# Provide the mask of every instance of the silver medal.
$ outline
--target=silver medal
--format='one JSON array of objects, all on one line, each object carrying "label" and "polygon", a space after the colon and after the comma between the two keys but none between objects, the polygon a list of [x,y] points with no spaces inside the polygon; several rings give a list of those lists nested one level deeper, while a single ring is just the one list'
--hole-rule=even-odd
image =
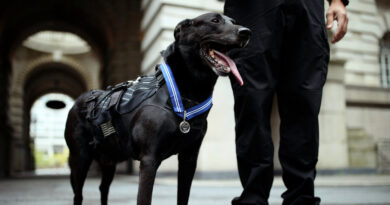
[{"label": "silver medal", "polygon": [[190,130],[190,126],[189,122],[186,121],[186,111],[184,111],[184,115],[183,120],[179,125],[179,128],[181,132],[185,134],[189,132]]},{"label": "silver medal", "polygon": [[180,131],[185,134],[189,132],[190,130],[190,124],[186,121],[182,121],[179,125]]}]

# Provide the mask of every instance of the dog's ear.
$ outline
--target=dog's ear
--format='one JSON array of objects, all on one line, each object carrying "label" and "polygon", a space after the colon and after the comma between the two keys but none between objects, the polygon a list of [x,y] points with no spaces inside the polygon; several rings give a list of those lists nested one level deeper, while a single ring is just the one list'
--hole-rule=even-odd
[{"label": "dog's ear", "polygon": [[174,34],[175,40],[178,40],[180,35],[180,32],[184,30],[186,28],[192,25],[193,25],[193,20],[188,19],[184,19],[186,20],[181,21],[176,27],[174,31]]}]

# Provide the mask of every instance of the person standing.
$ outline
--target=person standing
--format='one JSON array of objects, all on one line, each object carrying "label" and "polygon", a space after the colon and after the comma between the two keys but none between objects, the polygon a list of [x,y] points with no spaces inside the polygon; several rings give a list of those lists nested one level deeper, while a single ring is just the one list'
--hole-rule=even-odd
[{"label": "person standing", "polygon": [[347,32],[348,19],[345,7],[349,0],[331,0],[329,8],[326,14],[326,25],[324,11],[324,0],[225,0],[224,14],[234,19],[237,23],[252,30],[252,36],[247,48],[233,51],[229,54],[236,63],[243,77],[244,85],[240,87],[235,80],[231,79],[235,102],[234,108],[236,125],[236,151],[239,175],[243,190],[240,196],[232,200],[232,205],[260,205],[267,204],[273,180],[273,160],[274,148],[271,135],[270,117],[274,93],[277,95],[279,112],[281,121],[280,128],[280,139],[279,158],[283,173],[282,177],[287,190],[282,194],[283,200],[283,205],[309,205],[320,204],[320,198],[315,196],[314,189],[315,169],[318,158],[319,137],[318,118],[322,95],[322,91],[326,78],[329,59],[329,47],[326,29],[331,29],[337,20],[337,29],[331,43],[337,43]]}]

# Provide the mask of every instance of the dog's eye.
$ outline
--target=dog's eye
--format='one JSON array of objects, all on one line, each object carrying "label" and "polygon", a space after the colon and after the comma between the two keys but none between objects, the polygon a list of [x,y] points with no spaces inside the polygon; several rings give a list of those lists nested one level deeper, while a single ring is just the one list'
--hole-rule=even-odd
[{"label": "dog's eye", "polygon": [[211,22],[216,23],[220,23],[220,20],[217,18],[215,18],[211,20],[213,21]]}]

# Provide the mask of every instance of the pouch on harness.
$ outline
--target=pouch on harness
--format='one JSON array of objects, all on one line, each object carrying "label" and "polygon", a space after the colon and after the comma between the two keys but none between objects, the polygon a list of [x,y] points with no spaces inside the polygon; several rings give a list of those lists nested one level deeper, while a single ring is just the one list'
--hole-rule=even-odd
[{"label": "pouch on harness", "polygon": [[110,159],[117,161],[122,161],[128,158],[132,155],[131,143],[128,138],[122,136],[128,136],[127,131],[123,126],[119,117],[115,117],[131,112],[143,102],[154,95],[161,85],[165,83],[163,76],[159,68],[154,75],[140,77],[133,81],[122,82],[114,87],[110,87],[105,90],[96,90],[92,91],[91,95],[87,101],[87,120],[92,124],[94,136],[93,140],[91,144],[96,149],[102,153],[106,153]]}]

